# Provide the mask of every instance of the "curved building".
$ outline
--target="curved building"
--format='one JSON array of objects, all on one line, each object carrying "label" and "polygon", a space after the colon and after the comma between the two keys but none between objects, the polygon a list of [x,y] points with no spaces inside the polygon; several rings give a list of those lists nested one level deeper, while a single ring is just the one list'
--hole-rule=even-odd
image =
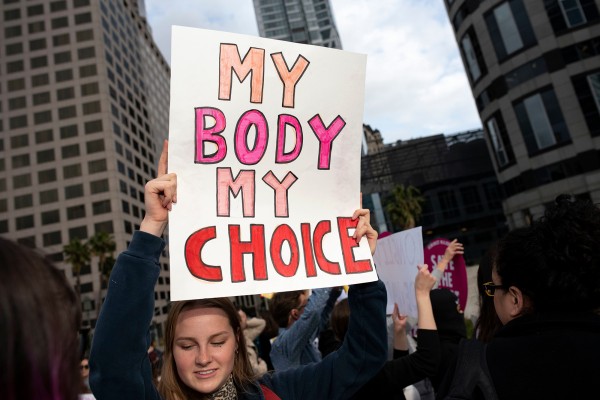
[{"label": "curved building", "polygon": [[504,196],[504,211],[511,227],[523,226],[542,214],[546,206],[560,193],[571,193],[600,203],[600,1],[588,0],[444,0],[486,134],[486,140]]}]

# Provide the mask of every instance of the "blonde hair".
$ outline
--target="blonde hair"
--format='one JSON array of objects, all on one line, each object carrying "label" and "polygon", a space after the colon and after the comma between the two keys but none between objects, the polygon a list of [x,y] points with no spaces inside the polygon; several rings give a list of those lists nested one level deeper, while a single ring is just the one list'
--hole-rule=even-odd
[{"label": "blonde hair", "polygon": [[181,311],[197,308],[216,308],[224,311],[235,334],[237,346],[232,374],[234,383],[237,390],[245,391],[247,387],[251,385],[255,378],[248,356],[242,331],[240,325],[240,318],[233,303],[227,298],[206,299],[172,302],[166,324],[165,341],[165,350],[163,356],[163,365],[158,390],[164,400],[182,400],[206,397],[204,395],[186,386],[178,375],[173,352],[176,325]]}]

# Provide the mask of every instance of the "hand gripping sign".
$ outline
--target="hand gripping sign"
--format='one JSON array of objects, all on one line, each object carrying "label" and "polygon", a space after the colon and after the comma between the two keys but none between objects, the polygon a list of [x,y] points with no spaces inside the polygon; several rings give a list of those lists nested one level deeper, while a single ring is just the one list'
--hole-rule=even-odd
[{"label": "hand gripping sign", "polygon": [[351,237],[356,224],[350,217],[360,204],[360,159],[366,56],[338,50],[234,34],[173,26],[172,42],[169,152],[169,171],[178,173],[178,203],[170,214],[169,237],[172,300],[229,296],[360,283],[377,279],[366,238],[358,245]]}]

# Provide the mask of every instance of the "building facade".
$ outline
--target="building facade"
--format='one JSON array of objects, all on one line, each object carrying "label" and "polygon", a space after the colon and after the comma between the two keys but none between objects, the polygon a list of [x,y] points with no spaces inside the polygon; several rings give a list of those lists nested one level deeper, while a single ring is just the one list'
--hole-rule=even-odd
[{"label": "building facade", "polygon": [[485,251],[508,230],[502,208],[500,189],[486,146],[483,130],[475,130],[446,136],[442,134],[388,144],[381,150],[363,155],[361,163],[361,188],[363,195],[363,205],[373,210],[372,223],[380,231],[387,230],[393,232],[400,228],[393,226],[385,209],[394,187],[401,184],[416,186],[425,200],[421,217],[417,221],[417,225],[422,226],[424,245],[437,238],[457,239],[465,245],[465,259],[468,265],[477,264]]},{"label": "building facade", "polygon": [[[156,165],[168,127],[169,87],[170,69],[152,39],[146,19],[139,11],[144,10],[143,4],[124,0],[4,0],[0,6],[2,22],[0,33],[0,182],[0,235],[39,249],[48,255],[74,282],[72,267],[64,261],[63,247],[75,238],[85,241],[99,231],[110,233],[116,243],[116,253],[123,251],[143,216],[145,183],[156,175]],[[81,270],[81,292],[83,317],[93,328],[106,289],[95,259]],[[162,336],[161,323],[165,320],[169,296],[169,274],[166,252],[161,260],[162,268],[156,292],[156,335]]]},{"label": "building facade", "polygon": [[310,44],[341,49],[342,45],[334,20],[329,0],[253,0],[259,35],[263,37],[299,43]]},{"label": "building facade", "polygon": [[504,196],[503,205],[510,227],[526,226],[533,218],[538,218],[559,193],[570,193],[599,203],[600,195],[600,2],[592,0],[492,0],[485,1],[463,0],[444,0],[486,134],[488,147]]}]

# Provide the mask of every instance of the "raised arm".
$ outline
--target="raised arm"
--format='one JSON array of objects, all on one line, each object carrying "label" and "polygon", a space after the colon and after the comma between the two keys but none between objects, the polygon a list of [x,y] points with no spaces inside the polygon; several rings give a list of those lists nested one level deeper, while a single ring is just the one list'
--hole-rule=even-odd
[{"label": "raised arm", "polygon": [[150,342],[149,329],[154,311],[154,288],[160,272],[159,257],[166,243],[159,237],[166,227],[168,211],[175,200],[176,186],[176,178],[174,174],[166,174],[166,155],[167,150],[165,145],[159,164],[159,177],[147,183],[145,190],[146,214],[139,231],[134,234],[128,249],[119,255],[110,277],[107,295],[99,316],[92,345],[90,361],[91,368],[90,384],[97,400],[130,399],[161,399],[152,383],[151,367],[147,353]]},{"label": "raised arm", "polygon": [[432,271],[432,275],[436,278],[436,282],[434,285],[433,289],[438,288],[441,278],[450,262],[456,254],[464,254],[464,247],[462,243],[459,243],[457,239],[455,239],[449,243],[441,260],[437,264],[436,268]]}]

